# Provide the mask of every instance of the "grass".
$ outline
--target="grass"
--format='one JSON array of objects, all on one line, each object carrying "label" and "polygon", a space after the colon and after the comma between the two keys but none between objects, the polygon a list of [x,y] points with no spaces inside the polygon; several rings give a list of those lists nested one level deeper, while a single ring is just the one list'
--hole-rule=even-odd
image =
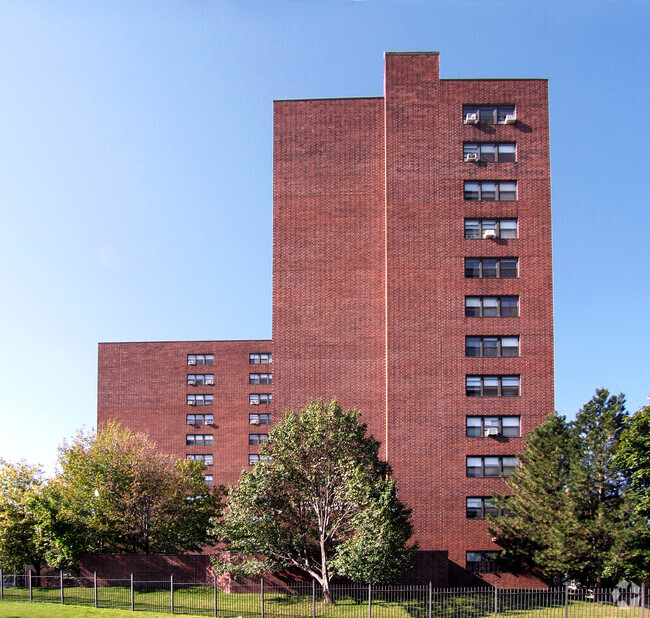
[{"label": "grass", "polygon": [[[92,588],[65,587],[66,605],[60,605],[60,588],[35,588],[33,592],[34,603],[28,603],[29,593],[26,589],[6,588],[4,601],[0,603],[0,618],[64,618],[68,617],[125,618],[130,610],[130,589],[123,587],[98,588],[98,604],[102,609],[94,609],[94,592]],[[458,593],[434,596],[432,617],[437,618],[490,618],[494,616],[492,592],[480,593]],[[561,599],[555,604],[541,605],[534,605],[534,597],[524,596],[518,598],[506,596],[500,599],[499,618],[564,618],[565,612]],[[269,618],[312,618],[312,595],[293,595],[268,591],[265,595],[265,615]],[[208,586],[187,586],[174,591],[174,613],[190,616],[213,616],[214,590]],[[428,598],[421,595],[401,600],[372,599],[372,618],[428,618]],[[217,597],[218,615],[222,618],[259,618],[261,602],[259,593],[226,593],[219,591]],[[170,615],[170,593],[168,589],[142,588],[134,591],[134,603],[138,618],[157,618]],[[609,603],[570,601],[568,618],[641,618],[641,608],[620,609]],[[353,595],[339,597],[335,606],[325,606],[320,602],[316,603],[316,618],[368,618],[368,607],[365,595],[361,591],[356,599]]]}]

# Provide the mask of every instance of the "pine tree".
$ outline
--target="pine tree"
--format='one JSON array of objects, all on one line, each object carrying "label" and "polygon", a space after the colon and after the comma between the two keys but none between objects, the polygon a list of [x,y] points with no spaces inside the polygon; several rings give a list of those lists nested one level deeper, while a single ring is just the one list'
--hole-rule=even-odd
[{"label": "pine tree", "polygon": [[607,389],[596,390],[596,395],[581,409],[571,427],[572,441],[569,486],[570,505],[566,548],[573,562],[572,572],[576,574],[582,582],[602,587],[604,571],[617,538],[623,534],[625,526],[625,513],[624,496],[626,480],[616,463],[616,455],[622,431],[627,418],[624,395],[611,395]]},{"label": "pine tree", "polygon": [[507,514],[490,520],[489,532],[503,549],[500,559],[508,572],[534,574],[550,585],[557,585],[572,565],[564,548],[569,506],[568,484],[571,440],[567,423],[563,417],[553,414],[542,424],[536,427],[527,438],[525,448],[519,456],[520,466],[507,482],[512,496],[498,496],[494,498],[495,505],[504,509]]}]

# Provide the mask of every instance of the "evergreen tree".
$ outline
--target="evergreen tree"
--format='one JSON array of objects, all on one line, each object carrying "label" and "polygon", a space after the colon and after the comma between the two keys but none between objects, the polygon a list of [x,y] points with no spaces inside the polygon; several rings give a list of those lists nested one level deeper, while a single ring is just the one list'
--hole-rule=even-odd
[{"label": "evergreen tree", "polygon": [[[616,456],[626,418],[623,395],[610,395],[606,389],[598,389],[594,397],[582,408],[573,422],[567,424],[563,418],[553,415],[530,433],[520,458],[521,466],[507,482],[513,496],[496,496],[495,503],[508,511],[509,515],[492,519],[489,530],[503,550],[502,559],[510,572],[535,574],[550,584],[558,584],[563,576],[570,576],[585,585],[602,586],[604,576],[613,573],[612,561],[618,546],[622,561],[626,552],[619,546],[624,538],[629,540],[631,532],[628,523],[630,498],[626,497],[627,479],[617,462]],[[637,533],[641,547],[645,540]],[[639,475],[643,466],[640,460]]]},{"label": "evergreen tree", "polygon": [[635,413],[626,423],[621,436],[616,456],[616,463],[621,473],[625,475],[628,483],[628,489],[625,501],[626,523],[624,531],[616,539],[606,571],[608,575],[616,579],[626,579],[636,581],[646,580],[650,575],[650,406],[646,406]]},{"label": "evergreen tree", "polygon": [[625,527],[625,513],[624,496],[626,480],[616,463],[616,455],[622,431],[627,418],[624,395],[611,395],[607,389],[596,390],[596,395],[581,409],[571,427],[572,440],[569,487],[570,505],[566,546],[573,563],[572,573],[583,582],[602,587],[604,571],[617,538],[622,535]]},{"label": "evergreen tree", "polygon": [[534,429],[527,438],[525,448],[519,456],[520,466],[507,481],[512,496],[495,496],[494,501],[495,505],[505,510],[507,515],[490,519],[489,532],[503,549],[501,560],[505,569],[510,572],[534,574],[550,585],[557,585],[572,565],[565,551],[565,542],[569,504],[568,488],[570,455],[569,448],[571,443],[568,425],[563,417],[554,414]]}]

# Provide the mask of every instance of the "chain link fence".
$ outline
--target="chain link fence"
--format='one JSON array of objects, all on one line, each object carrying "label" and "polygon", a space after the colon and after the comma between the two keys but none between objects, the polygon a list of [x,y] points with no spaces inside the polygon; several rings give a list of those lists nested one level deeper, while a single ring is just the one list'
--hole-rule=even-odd
[{"label": "chain link fence", "polygon": [[128,610],[234,618],[492,618],[650,618],[648,595],[645,587],[622,581],[615,589],[588,590],[566,586],[560,589],[503,589],[498,587],[438,589],[428,585],[409,586],[333,585],[330,591],[332,603],[328,603],[322,589],[316,582],[279,585],[260,580],[258,584],[238,586],[238,592],[226,592],[218,589],[216,578],[211,582],[177,582],[173,576],[164,581],[146,581],[135,579],[133,575],[128,579],[104,579],[68,576],[63,574],[37,577],[30,572],[26,575],[4,574],[0,570],[0,601],[22,601],[36,603],[54,603],[102,608],[120,608]]}]

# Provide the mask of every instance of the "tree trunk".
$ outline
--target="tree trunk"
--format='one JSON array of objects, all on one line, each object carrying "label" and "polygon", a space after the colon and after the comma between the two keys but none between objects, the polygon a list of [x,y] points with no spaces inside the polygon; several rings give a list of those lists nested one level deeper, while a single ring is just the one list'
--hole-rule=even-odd
[{"label": "tree trunk", "polygon": [[321,568],[322,580],[321,584],[323,589],[324,603],[326,605],[335,605],[329,585],[330,583],[330,576],[327,570],[325,544],[323,539],[321,538],[320,546],[321,552]]}]

